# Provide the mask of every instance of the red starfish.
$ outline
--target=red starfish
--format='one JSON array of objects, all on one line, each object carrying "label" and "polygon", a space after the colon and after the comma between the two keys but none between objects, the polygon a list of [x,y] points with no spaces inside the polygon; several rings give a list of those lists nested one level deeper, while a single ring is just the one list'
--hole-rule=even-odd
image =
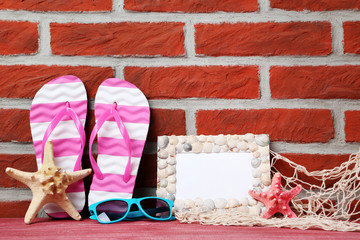
[{"label": "red starfish", "polygon": [[290,209],[289,204],[290,200],[301,192],[303,186],[298,185],[294,188],[290,190],[285,192],[281,191],[281,177],[280,173],[276,173],[274,176],[269,190],[265,192],[260,193],[250,189],[249,193],[253,198],[260,201],[265,204],[266,208],[262,216],[262,217],[267,219],[276,213],[280,213],[290,218],[297,218],[296,214]]}]

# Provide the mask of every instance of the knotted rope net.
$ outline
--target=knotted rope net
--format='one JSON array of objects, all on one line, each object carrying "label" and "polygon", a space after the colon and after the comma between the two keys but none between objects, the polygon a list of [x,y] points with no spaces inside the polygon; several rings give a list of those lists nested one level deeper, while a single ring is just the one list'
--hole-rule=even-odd
[{"label": "knotted rope net", "polygon": [[[289,218],[280,216],[276,216],[269,219],[265,219],[257,216],[250,216],[245,214],[237,208],[229,209],[215,209],[213,212],[205,211],[200,208],[189,211],[180,211],[176,213],[177,219],[185,223],[200,222],[201,224],[218,225],[264,226],[273,227],[283,227],[303,229],[318,228],[326,230],[341,231],[360,231],[360,201],[359,197],[360,193],[360,152],[350,155],[349,159],[333,169],[327,169],[309,172],[305,167],[294,162],[272,151],[270,152],[273,156],[271,164],[272,173],[281,172],[281,169],[277,169],[276,165],[289,165],[293,171],[293,176],[282,176],[282,190],[288,190],[300,183],[303,187],[302,192],[290,202],[291,208],[297,214],[298,218]],[[304,180],[310,178],[320,183],[315,185]]]}]

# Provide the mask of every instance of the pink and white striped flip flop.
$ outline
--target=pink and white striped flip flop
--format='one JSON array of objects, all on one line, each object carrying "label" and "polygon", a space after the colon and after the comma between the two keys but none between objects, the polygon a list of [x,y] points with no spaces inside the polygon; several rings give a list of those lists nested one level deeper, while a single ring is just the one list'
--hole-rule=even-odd
[{"label": "pink and white striped flip flop", "polygon": [[[136,177],[147,135],[150,118],[150,111],[148,101],[141,91],[135,86],[127,81],[115,78],[111,78],[104,81],[99,87],[95,99],[95,113],[96,123],[90,137],[89,150],[90,161],[93,167],[94,173],[93,180],[90,189],[88,200],[90,205],[97,202],[108,199],[120,198],[127,199],[132,198]],[[91,150],[96,134],[98,137],[98,153],[97,164],[94,159]]]},{"label": "pink and white striped flip flop", "polygon": [[[38,169],[40,169],[42,165],[45,144],[47,140],[52,140],[54,150],[55,164],[64,171],[73,172],[81,169],[81,161],[86,139],[84,128],[87,111],[87,96],[85,88],[81,80],[74,76],[69,75],[56,78],[45,84],[36,94],[32,102],[30,113],[30,118],[31,132],[34,145]],[[72,184],[67,188],[66,193],[68,197],[78,211],[81,212],[85,204],[85,195],[84,182],[81,180]],[[50,217],[61,218],[69,217],[67,213],[55,204],[49,203],[44,206],[45,211]]]}]

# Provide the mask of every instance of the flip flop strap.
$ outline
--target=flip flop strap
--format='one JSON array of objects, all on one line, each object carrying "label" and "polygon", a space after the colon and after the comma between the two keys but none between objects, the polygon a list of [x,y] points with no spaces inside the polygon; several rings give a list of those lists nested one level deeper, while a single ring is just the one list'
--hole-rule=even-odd
[{"label": "flip flop strap", "polygon": [[104,123],[108,118],[112,116],[115,120],[122,136],[127,146],[128,154],[129,157],[128,160],[123,177],[124,182],[126,183],[130,180],[131,166],[131,158],[132,154],[131,145],[130,139],[126,128],[117,110],[117,105],[115,102],[110,108],[106,110],[96,123],[94,127],[90,136],[89,145],[89,151],[90,161],[92,165],[94,172],[94,173],[98,179],[102,180],[104,177],[92,154],[92,146],[98,132]]},{"label": "flip flop strap", "polygon": [[75,163],[74,170],[75,171],[77,171],[81,169],[81,161],[85,144],[86,136],[83,125],[82,124],[78,116],[74,110],[71,107],[69,102],[66,102],[66,107],[56,114],[54,118],[51,121],[44,135],[42,143],[42,149],[41,158],[43,162],[44,152],[44,148],[47,141],[53,131],[59,123],[64,116],[70,116],[72,120],[73,120],[78,131],[80,136],[81,142],[81,149],[77,159]]}]

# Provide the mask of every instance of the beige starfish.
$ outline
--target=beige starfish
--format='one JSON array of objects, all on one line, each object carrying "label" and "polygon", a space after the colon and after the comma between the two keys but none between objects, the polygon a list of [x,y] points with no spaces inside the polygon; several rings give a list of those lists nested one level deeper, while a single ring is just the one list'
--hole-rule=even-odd
[{"label": "beige starfish", "polygon": [[87,169],[68,173],[64,172],[60,172],[60,168],[55,165],[53,150],[53,145],[51,141],[47,141],[45,145],[43,165],[42,165],[41,169],[36,172],[26,172],[11,168],[6,168],[6,173],[10,176],[23,183],[29,187],[33,193],[33,197],[25,216],[24,221],[26,224],[30,224],[34,219],[41,208],[48,203],[55,203],[71,216],[74,220],[81,220],[81,216],[66,195],[65,191],[69,185],[87,176],[91,173],[91,169]]}]

